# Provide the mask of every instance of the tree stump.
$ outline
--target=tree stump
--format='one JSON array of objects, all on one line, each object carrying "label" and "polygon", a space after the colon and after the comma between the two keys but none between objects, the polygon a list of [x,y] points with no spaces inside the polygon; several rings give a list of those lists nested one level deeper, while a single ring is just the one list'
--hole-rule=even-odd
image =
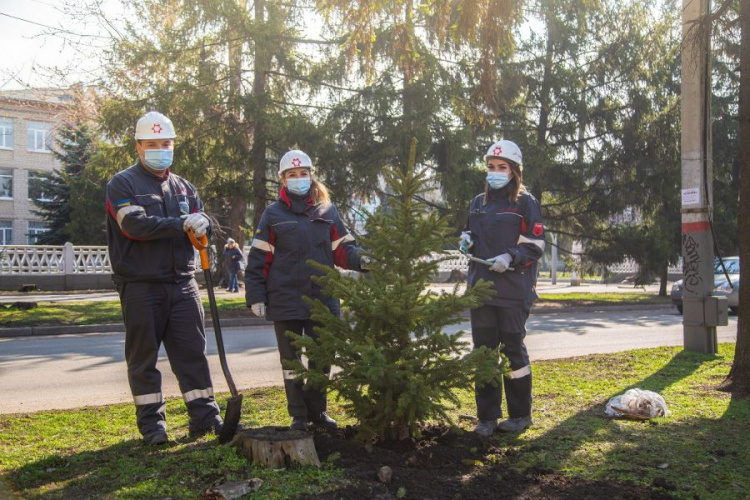
[{"label": "tree stump", "polygon": [[320,468],[320,462],[315,447],[312,434],[304,431],[291,430],[287,427],[262,427],[241,432],[235,437],[234,442],[243,456],[250,461],[274,469],[287,468],[293,464],[312,465]]}]

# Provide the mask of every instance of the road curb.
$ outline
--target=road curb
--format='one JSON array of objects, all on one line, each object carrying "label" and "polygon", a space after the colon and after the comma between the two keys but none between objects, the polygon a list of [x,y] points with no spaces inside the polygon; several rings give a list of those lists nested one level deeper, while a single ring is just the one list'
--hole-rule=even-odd
[{"label": "road curb", "polygon": [[[77,325],[63,326],[44,326],[9,328],[0,328],[0,338],[26,337],[94,333],[122,333],[126,330],[121,322],[112,324]],[[632,304],[630,305],[597,305],[593,306],[551,307],[540,305],[532,307],[530,314],[532,316],[537,315],[571,313],[584,313],[608,311],[623,311],[642,310],[649,311],[674,309],[671,304]],[[272,322],[261,318],[250,317],[246,318],[228,318],[220,320],[222,328],[269,326]],[[209,316],[205,323],[206,329],[212,330],[212,323]],[[470,313],[467,309],[460,315],[465,318],[470,318]]]},{"label": "road curb", "polygon": [[[12,328],[0,328],[0,338],[59,335],[95,333],[122,333],[126,331],[123,323],[115,323],[113,324],[75,325],[26,327]],[[261,318],[228,318],[221,320],[221,326],[226,328],[244,326],[267,326],[273,323]],[[213,326],[210,317],[205,322],[206,329],[212,330]]]}]

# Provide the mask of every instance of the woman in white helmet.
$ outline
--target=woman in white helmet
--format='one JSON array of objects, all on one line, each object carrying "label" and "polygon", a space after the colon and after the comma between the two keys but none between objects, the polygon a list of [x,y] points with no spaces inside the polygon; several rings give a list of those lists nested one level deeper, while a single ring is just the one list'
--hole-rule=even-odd
[{"label": "woman in white helmet", "polygon": [[[471,201],[468,219],[460,240],[461,251],[488,262],[486,264],[472,260],[469,265],[468,286],[474,286],[480,279],[491,282],[496,293],[491,299],[471,312],[472,337],[475,349],[483,345],[493,350],[503,343],[503,352],[509,359],[511,372],[503,378],[503,384],[491,384],[475,387],[475,396],[479,421],[475,432],[487,438],[496,430],[507,432],[519,432],[531,425],[531,371],[527,351],[523,341],[526,333],[525,325],[532,302],[535,298],[536,262],[543,254],[545,245],[543,224],[539,202],[523,186],[523,164],[521,150],[514,142],[501,140],[492,144],[484,157],[487,171],[485,190]],[[505,389],[509,418],[497,424],[502,415],[501,407],[503,388]]]},{"label": "woman in white helmet", "polygon": [[[255,315],[273,320],[281,361],[299,359],[299,355],[284,332],[289,331],[315,338],[314,324],[310,317],[310,305],[302,299],[306,296],[321,300],[335,315],[340,313],[339,299],[322,294],[321,286],[311,278],[324,274],[308,265],[308,259],[327,266],[363,271],[359,248],[355,244],[355,240],[345,226],[323,183],[314,177],[312,161],[308,155],[298,150],[291,150],[280,159],[279,178],[281,186],[279,199],[264,210],[252,242],[245,274],[246,302]],[[283,369],[284,381],[292,429],[306,430],[309,423],[334,429],[337,424],[326,412],[326,392],[313,389],[303,390],[303,383],[294,380],[293,371]]]}]

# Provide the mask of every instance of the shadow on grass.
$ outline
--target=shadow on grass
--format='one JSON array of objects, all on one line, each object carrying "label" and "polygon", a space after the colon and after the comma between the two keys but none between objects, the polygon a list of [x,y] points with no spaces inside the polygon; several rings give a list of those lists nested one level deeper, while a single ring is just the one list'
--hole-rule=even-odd
[{"label": "shadow on grass", "polygon": [[[96,438],[90,435],[107,431],[88,426],[89,436],[81,436],[81,445],[96,449],[77,451],[68,444],[64,450],[51,449],[45,457],[5,471],[14,489],[23,498],[65,499],[134,498],[196,498],[200,492],[224,480],[248,479],[247,461],[238,456],[234,448],[227,445],[219,445],[215,437],[191,438],[187,436],[186,415],[173,411],[175,417],[169,430],[170,441],[164,445],[154,446],[143,445],[140,439],[126,439],[107,446],[95,447]],[[246,415],[242,423],[247,428],[261,425],[259,421]],[[182,401],[169,401],[168,405],[171,409],[180,405]],[[74,427],[68,432],[78,433],[87,431]],[[67,437],[67,443],[75,440]],[[50,439],[59,437],[53,434]]]},{"label": "shadow on grass", "polygon": [[[635,387],[661,393],[703,369],[704,364],[721,358],[717,356],[682,351],[673,356],[662,368],[640,381],[623,387],[560,422],[540,436],[526,439],[522,434],[493,437],[503,449],[509,466],[520,471],[556,471],[573,477],[580,476],[595,480],[630,481],[667,490],[670,494],[716,498],[740,498],[741,492],[750,491],[750,402],[732,400],[724,414],[710,406],[710,401],[727,396],[711,387],[698,387],[689,391],[673,391],[667,399],[668,405],[683,414],[679,422],[671,422],[669,417],[645,422],[609,419],[604,413],[604,407],[609,398]],[[689,396],[693,392],[711,392],[704,405],[697,408],[680,408],[681,404],[702,399]]]}]

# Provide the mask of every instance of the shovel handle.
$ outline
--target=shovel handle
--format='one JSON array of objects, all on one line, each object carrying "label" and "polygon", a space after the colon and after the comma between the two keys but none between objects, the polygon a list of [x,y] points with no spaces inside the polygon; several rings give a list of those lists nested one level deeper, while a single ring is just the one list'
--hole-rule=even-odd
[{"label": "shovel handle", "polygon": [[205,234],[199,238],[195,234],[194,229],[188,229],[187,234],[190,240],[193,245],[199,252],[201,262],[201,266],[202,270],[210,270],[210,264],[208,252],[208,238]]}]

